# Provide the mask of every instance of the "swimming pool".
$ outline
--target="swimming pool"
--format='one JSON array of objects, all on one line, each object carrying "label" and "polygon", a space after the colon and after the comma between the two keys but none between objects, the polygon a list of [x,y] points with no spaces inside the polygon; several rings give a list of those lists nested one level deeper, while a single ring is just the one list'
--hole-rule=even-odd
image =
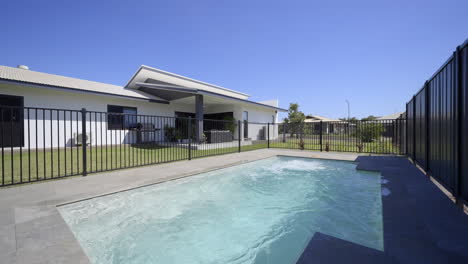
[{"label": "swimming pool", "polygon": [[383,251],[383,233],[381,207],[380,173],[357,171],[353,162],[286,157],[281,156],[248,163],[163,183],[61,206],[59,210],[85,251],[92,263],[266,263],[292,264],[296,262],[315,232],[320,232]]}]

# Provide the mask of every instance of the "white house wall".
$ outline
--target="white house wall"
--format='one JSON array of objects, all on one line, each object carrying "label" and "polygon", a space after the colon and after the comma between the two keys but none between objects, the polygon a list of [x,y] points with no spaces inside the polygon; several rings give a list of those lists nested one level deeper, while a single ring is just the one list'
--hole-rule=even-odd
[{"label": "white house wall", "polygon": [[[85,107],[87,111],[107,112],[107,105],[115,105],[131,107],[137,107],[137,115],[159,116],[174,117],[174,106],[165,104],[154,103],[141,100],[136,100],[105,95],[99,95],[80,92],[72,92],[55,89],[28,87],[12,85],[0,84],[0,94],[20,96],[24,98],[24,107],[80,110]],[[24,128],[25,132],[24,141],[24,147],[36,148],[36,142],[38,148],[62,147],[69,146],[74,142],[74,138],[77,133],[81,133],[82,128],[81,119],[81,113],[78,114],[78,121],[76,117],[76,111],[71,112],[73,120],[70,122],[70,111],[65,111],[66,121],[64,121],[64,111],[52,111],[52,122],[50,116],[51,110],[42,111],[37,109],[37,117],[36,110],[31,109],[29,112],[29,123],[28,120],[28,111],[24,110]],[[135,136],[132,132],[121,130],[106,130],[107,124],[104,114],[94,113],[91,116],[91,122],[87,122],[87,133],[90,133],[92,144],[97,145],[105,144],[106,134],[108,145],[112,138],[113,144],[126,143],[130,143],[134,140]],[[173,118],[165,118],[156,122],[156,126],[161,129],[155,136],[158,138],[163,138],[163,128],[165,124],[173,125],[174,121]],[[37,125],[35,121],[36,117],[38,120]],[[57,114],[60,115],[57,122]],[[28,138],[28,128],[30,135]],[[37,132],[37,142],[36,139],[36,130]],[[90,119],[89,113],[87,118]]]},{"label": "white house wall", "polygon": [[[194,112],[196,106],[188,104],[163,104],[106,95],[91,94],[78,91],[66,91],[59,89],[31,87],[6,84],[0,84],[0,94],[22,96],[24,100],[24,107],[74,110],[70,122],[70,111],[52,111],[52,119],[49,110],[43,111],[38,109],[36,117],[36,110],[29,110],[29,123],[27,110],[24,114],[24,147],[33,149],[37,147],[43,148],[71,146],[75,141],[76,134],[81,133],[81,113],[78,114],[78,121],[76,115],[78,111],[85,107],[87,111],[93,111],[106,113],[108,105],[135,107],[138,115],[174,117],[175,111],[188,112]],[[94,113],[87,116],[88,121],[86,129],[91,138],[92,145],[106,144],[110,144],[111,138],[113,144],[128,143],[135,143],[135,132],[130,132],[126,130],[107,130],[107,124],[104,114]],[[235,120],[242,120],[243,111],[249,111],[249,122],[272,123],[272,115],[277,121],[277,115],[274,110],[246,104],[206,105],[205,113],[233,112]],[[163,118],[156,120],[152,117],[147,117],[146,121],[155,124],[160,130],[153,135],[157,140],[164,141],[164,125],[174,126],[174,118]],[[256,140],[260,130],[266,125],[249,125],[249,137]],[[270,125],[270,139],[277,138],[278,132],[276,126]],[[238,138],[237,128],[234,137]],[[66,114],[66,120],[63,119]]]},{"label": "white house wall", "polygon": [[[256,106],[242,105],[241,110],[239,114],[242,121],[242,111],[248,111],[248,118],[250,123],[248,129],[248,137],[253,140],[262,139],[261,134],[262,136],[264,132],[262,130],[266,129],[266,124],[268,123],[272,124],[277,122],[277,117],[278,115],[274,109],[268,109]],[[270,132],[269,130],[270,139],[276,139],[278,136],[278,132],[277,125],[270,125]],[[253,124],[258,123],[260,124]]]}]

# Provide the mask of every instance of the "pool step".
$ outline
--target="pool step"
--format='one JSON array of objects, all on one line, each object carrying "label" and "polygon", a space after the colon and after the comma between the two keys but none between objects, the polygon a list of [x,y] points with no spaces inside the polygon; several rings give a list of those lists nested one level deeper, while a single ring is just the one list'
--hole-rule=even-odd
[{"label": "pool step", "polygon": [[399,263],[394,259],[384,253],[384,252],[363,246],[328,235],[318,232],[313,236],[297,263],[298,264],[310,264],[355,263],[364,264],[369,263],[390,264]]}]

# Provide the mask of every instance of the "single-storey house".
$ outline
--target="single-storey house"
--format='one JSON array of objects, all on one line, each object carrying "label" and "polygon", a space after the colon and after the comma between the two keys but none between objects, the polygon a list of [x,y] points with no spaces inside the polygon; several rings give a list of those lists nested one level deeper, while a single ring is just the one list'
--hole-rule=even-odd
[{"label": "single-storey house", "polygon": [[342,133],[346,132],[349,126],[348,122],[336,119],[333,119],[317,115],[306,115],[304,122],[309,124],[313,129],[314,133],[320,133],[320,122],[322,122],[322,127],[324,135],[325,134]]},{"label": "single-storey house", "polygon": [[[54,147],[71,144],[78,142],[74,133],[80,130],[78,111],[84,108],[92,113],[86,115],[94,124],[88,125],[86,133],[97,146],[105,143],[93,135],[93,129],[108,131],[106,136],[116,130],[129,131],[139,123],[151,126],[160,135],[152,135],[160,141],[168,140],[164,134],[164,128],[168,126],[177,126],[177,119],[192,118],[198,122],[196,134],[198,138],[205,137],[205,131],[217,129],[210,120],[240,120],[242,125],[241,136],[236,128],[231,139],[256,140],[264,126],[249,125],[250,122],[263,123],[277,123],[278,113],[288,111],[279,107],[277,100],[258,102],[250,100],[247,94],[142,65],[124,86],[108,84],[34,71],[25,66],[12,67],[0,66],[0,105],[18,108],[2,108],[1,123],[3,140],[2,147],[16,147],[25,146]],[[108,114],[102,119],[102,113],[113,113],[121,115],[114,118]],[[121,143],[130,142],[130,137],[123,136]],[[55,138],[62,136],[58,143],[54,144]],[[31,131],[42,134],[32,136]],[[274,137],[278,134],[270,133],[270,137]],[[61,109],[65,111],[50,110],[46,109]]]}]

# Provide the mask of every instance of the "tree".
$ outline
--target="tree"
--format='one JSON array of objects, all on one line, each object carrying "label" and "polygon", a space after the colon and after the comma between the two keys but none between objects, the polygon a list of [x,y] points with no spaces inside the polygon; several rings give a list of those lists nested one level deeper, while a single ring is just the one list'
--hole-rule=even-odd
[{"label": "tree", "polygon": [[370,115],[369,116],[361,119],[363,121],[370,121],[375,120],[378,118],[376,116]]},{"label": "tree", "polygon": [[287,124],[288,129],[292,136],[296,135],[297,136],[303,132],[304,125],[305,115],[303,112],[299,111],[299,104],[295,103],[290,103],[290,105],[288,111],[288,117],[284,119],[284,123]]},{"label": "tree", "polygon": [[355,117],[351,117],[348,121],[348,118],[339,118],[339,120],[343,121],[356,122],[358,119]]}]

